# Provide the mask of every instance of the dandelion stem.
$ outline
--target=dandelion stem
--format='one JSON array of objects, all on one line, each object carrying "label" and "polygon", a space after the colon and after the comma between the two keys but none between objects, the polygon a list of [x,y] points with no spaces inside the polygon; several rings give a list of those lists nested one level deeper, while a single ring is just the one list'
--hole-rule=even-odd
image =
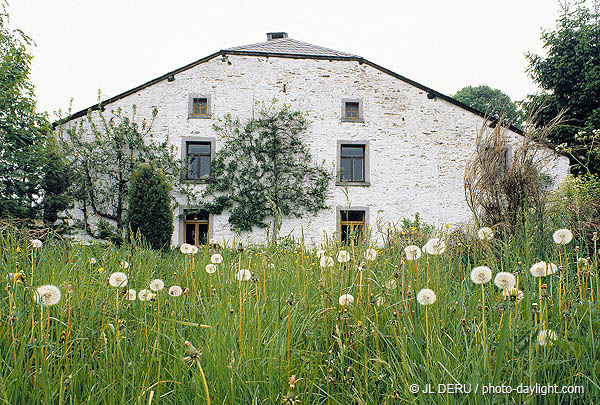
[{"label": "dandelion stem", "polygon": [[211,404],[209,392],[206,378],[203,370],[199,360],[200,359],[196,358],[196,363],[200,372],[204,388],[206,395],[206,401],[207,405]]}]

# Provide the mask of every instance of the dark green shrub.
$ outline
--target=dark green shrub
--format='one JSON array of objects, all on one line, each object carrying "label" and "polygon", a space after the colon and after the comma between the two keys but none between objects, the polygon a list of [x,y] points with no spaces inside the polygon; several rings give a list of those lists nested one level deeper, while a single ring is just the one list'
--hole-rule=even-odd
[{"label": "dark green shrub", "polygon": [[132,237],[139,235],[154,249],[164,249],[169,247],[173,231],[173,214],[170,196],[171,187],[166,180],[164,175],[148,164],[138,165],[131,178],[128,199],[128,206],[127,223]]}]

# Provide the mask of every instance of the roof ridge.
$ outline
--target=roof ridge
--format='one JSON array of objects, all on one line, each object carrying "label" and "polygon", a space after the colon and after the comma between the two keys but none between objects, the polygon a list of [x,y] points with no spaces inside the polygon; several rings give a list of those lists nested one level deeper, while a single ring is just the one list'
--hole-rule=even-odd
[{"label": "roof ridge", "polygon": [[220,50],[224,52],[230,51],[247,52],[256,52],[278,54],[288,54],[312,56],[361,58],[360,56],[313,44],[287,37],[285,38],[274,39],[263,42],[227,48]]}]

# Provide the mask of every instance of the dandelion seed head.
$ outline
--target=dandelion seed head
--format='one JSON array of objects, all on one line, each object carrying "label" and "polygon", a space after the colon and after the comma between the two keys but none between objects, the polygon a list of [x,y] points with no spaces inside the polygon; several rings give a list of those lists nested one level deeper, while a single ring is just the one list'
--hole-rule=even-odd
[{"label": "dandelion seed head", "polygon": [[483,227],[478,230],[477,234],[479,239],[482,240],[489,240],[493,239],[494,235],[494,233],[492,229],[488,227]]},{"label": "dandelion seed head", "polygon": [[445,252],[446,246],[445,242],[443,241],[439,238],[433,238],[428,240],[428,241],[423,248],[423,250],[427,253],[431,255],[437,255],[442,254]]},{"label": "dandelion seed head", "polygon": [[530,273],[535,277],[542,277],[550,275],[555,273],[559,270],[555,263],[546,263],[545,261],[541,261],[533,264],[530,268]]},{"label": "dandelion seed head", "polygon": [[89,263],[92,265],[97,263],[95,262],[97,262],[95,258],[91,257],[93,258],[90,258]]},{"label": "dandelion seed head", "polygon": [[548,329],[542,329],[538,334],[537,341],[538,339],[538,343],[541,347],[547,345],[545,344],[552,345],[553,341],[557,340],[557,335],[555,331]]},{"label": "dandelion seed head", "polygon": [[169,295],[175,297],[179,297],[181,294],[182,296],[183,291],[181,287],[177,285],[174,285],[170,287],[168,291]]},{"label": "dandelion seed head", "polygon": [[332,257],[326,256],[322,256],[320,260],[320,266],[325,268],[326,267],[332,267],[336,264],[335,263]]},{"label": "dandelion seed head", "polygon": [[350,256],[348,252],[345,250],[340,250],[338,253],[337,258],[338,262],[343,263],[347,262],[350,260]]},{"label": "dandelion seed head", "polygon": [[434,291],[430,289],[424,288],[426,289],[421,289],[417,294],[416,298],[418,303],[425,306],[433,304],[436,300],[436,296]]},{"label": "dandelion seed head", "polygon": [[516,281],[514,275],[508,272],[500,272],[498,273],[497,273],[494,279],[494,284],[499,288],[503,290],[510,290],[514,288]]},{"label": "dandelion seed head", "polygon": [[61,292],[59,288],[53,285],[42,285],[34,290],[33,300],[38,304],[45,306],[50,306],[58,304],[61,298]]},{"label": "dandelion seed head", "polygon": [[138,300],[141,301],[149,301],[152,294],[153,293],[149,290],[147,289],[143,289],[139,291],[138,296]]},{"label": "dandelion seed head", "polygon": [[126,286],[128,282],[128,278],[126,274],[122,272],[113,272],[109,277],[109,285],[116,288],[120,287],[124,287]]},{"label": "dandelion seed head", "polygon": [[214,264],[210,263],[205,266],[205,271],[210,274],[212,274],[216,272],[216,266]]},{"label": "dandelion seed head", "polygon": [[503,297],[505,298],[509,298],[514,295],[516,303],[518,303],[524,298],[524,294],[522,290],[518,290],[515,288],[513,288],[509,290],[503,290]]},{"label": "dandelion seed head", "polygon": [[571,231],[567,229],[559,229],[553,233],[553,239],[556,244],[563,245],[570,243],[573,238],[573,235]]},{"label": "dandelion seed head", "polygon": [[252,276],[251,272],[247,269],[242,269],[235,275],[236,280],[242,281],[246,281],[250,280]]},{"label": "dandelion seed head", "polygon": [[318,257],[319,259],[323,256],[325,255],[325,250],[324,250],[321,249],[316,252],[317,259]]},{"label": "dandelion seed head", "polygon": [[223,259],[223,257],[219,254],[213,254],[210,259],[212,264],[218,264],[222,263]]},{"label": "dandelion seed head", "polygon": [[34,239],[30,241],[31,246],[36,249],[38,249],[42,247],[43,243],[38,239]]},{"label": "dandelion seed head", "polygon": [[376,250],[372,248],[368,248],[365,252],[365,259],[368,261],[372,261],[376,260],[377,256],[377,252]]},{"label": "dandelion seed head", "polygon": [[474,268],[473,268],[470,275],[472,281],[476,284],[483,284],[488,282],[491,280],[492,272],[490,268],[486,266],[479,266]]},{"label": "dandelion seed head", "polygon": [[180,252],[184,254],[191,254],[192,247],[193,246],[187,243],[185,243],[180,246]]},{"label": "dandelion seed head", "polygon": [[421,249],[418,246],[414,245],[408,245],[404,250],[408,261],[409,259],[410,261],[419,259],[421,257],[422,253]]},{"label": "dandelion seed head", "polygon": [[127,291],[126,300],[132,301],[135,301],[136,299],[136,290],[132,289],[130,289]]},{"label": "dandelion seed head", "polygon": [[129,267],[129,263],[126,261],[121,261],[120,263],[120,267],[124,269],[127,269]]},{"label": "dandelion seed head", "polygon": [[164,282],[160,279],[155,279],[151,281],[149,286],[152,291],[157,292],[163,289],[164,287]]},{"label": "dandelion seed head", "polygon": [[194,255],[198,253],[199,250],[197,246],[195,245],[191,245],[190,252],[190,254]]},{"label": "dandelion seed head", "polygon": [[350,294],[344,294],[340,296],[338,300],[340,306],[346,306],[351,305],[354,301],[354,297]]}]

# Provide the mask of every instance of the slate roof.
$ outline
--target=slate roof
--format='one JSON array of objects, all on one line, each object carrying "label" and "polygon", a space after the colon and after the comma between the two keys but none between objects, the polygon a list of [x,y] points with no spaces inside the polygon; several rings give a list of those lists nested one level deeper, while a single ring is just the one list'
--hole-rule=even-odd
[{"label": "slate roof", "polygon": [[275,39],[264,42],[228,48],[222,50],[222,52],[241,52],[260,53],[265,54],[307,56],[346,58],[361,58],[360,56],[347,53],[319,46],[300,41],[290,38],[282,38],[280,39]]},{"label": "slate roof", "polygon": [[[85,116],[88,110],[97,110],[109,104],[141,90],[156,83],[166,80],[170,81],[175,80],[176,75],[219,56],[225,56],[229,54],[234,54],[262,56],[273,56],[287,58],[298,58],[340,60],[352,60],[367,65],[427,92],[427,97],[431,99],[438,97],[484,118],[489,119],[493,124],[497,119],[488,116],[484,113],[457,100],[385,68],[359,56],[311,44],[286,37],[253,44],[223,49],[182,67],[174,70],[129,90],[75,113],[64,119],[53,123],[53,127],[79,117]],[[519,134],[523,134],[522,130],[510,124],[509,129]]]}]

